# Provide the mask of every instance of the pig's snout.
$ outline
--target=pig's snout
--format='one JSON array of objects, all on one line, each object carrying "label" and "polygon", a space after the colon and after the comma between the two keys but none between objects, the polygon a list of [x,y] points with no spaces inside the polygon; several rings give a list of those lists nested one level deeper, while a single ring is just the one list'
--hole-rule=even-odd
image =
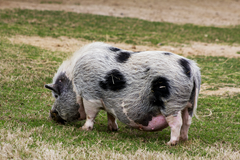
[{"label": "pig's snout", "polygon": [[59,116],[58,112],[54,109],[52,110],[50,110],[50,118],[58,123],[63,124],[66,122],[66,121]]}]

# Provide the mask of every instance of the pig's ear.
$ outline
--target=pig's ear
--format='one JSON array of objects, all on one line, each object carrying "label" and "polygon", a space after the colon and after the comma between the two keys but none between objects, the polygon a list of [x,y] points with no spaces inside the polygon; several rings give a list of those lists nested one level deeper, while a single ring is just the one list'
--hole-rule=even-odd
[{"label": "pig's ear", "polygon": [[51,90],[58,94],[59,94],[58,88],[56,84],[46,84],[45,87],[46,88]]}]

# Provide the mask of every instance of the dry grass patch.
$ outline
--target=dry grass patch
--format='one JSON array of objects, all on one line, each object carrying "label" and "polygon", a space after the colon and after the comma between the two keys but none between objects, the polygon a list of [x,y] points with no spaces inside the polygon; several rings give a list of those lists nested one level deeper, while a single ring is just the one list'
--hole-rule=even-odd
[{"label": "dry grass patch", "polygon": [[[179,154],[168,153],[167,151],[149,151],[146,149],[139,149],[135,152],[131,151],[124,151],[125,149],[123,145],[122,151],[115,151],[113,147],[113,149],[101,149],[101,144],[97,143],[92,146],[81,146],[81,143],[77,146],[71,145],[66,145],[61,142],[56,142],[56,144],[52,144],[43,140],[41,136],[44,131],[45,133],[47,129],[44,125],[28,130],[24,130],[23,126],[14,129],[13,124],[7,123],[8,127],[0,129],[0,159],[47,159],[45,160],[53,159],[97,159],[101,160],[106,159],[114,159],[118,160],[127,159],[137,159],[141,160],[143,159],[147,160],[162,159],[162,160],[169,159],[174,159],[178,160],[187,159],[235,159],[240,159],[240,151],[234,151],[231,149],[231,145],[223,145],[217,144],[204,148],[200,146],[194,146],[189,145],[184,147],[188,150],[192,147],[191,149],[197,150],[202,149],[206,151],[206,157],[191,156],[186,152]],[[38,135],[38,139],[36,139],[31,135],[36,134]]]}]

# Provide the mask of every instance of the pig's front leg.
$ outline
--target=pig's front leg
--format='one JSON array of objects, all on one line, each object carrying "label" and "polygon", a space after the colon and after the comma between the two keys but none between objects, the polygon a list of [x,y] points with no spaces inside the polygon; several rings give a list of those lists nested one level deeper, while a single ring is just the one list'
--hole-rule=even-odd
[{"label": "pig's front leg", "polygon": [[78,111],[80,115],[80,118],[77,120],[85,120],[86,119],[86,115],[84,107],[83,98],[79,96],[77,96],[77,103],[79,104],[79,108]]},{"label": "pig's front leg", "polygon": [[86,121],[84,125],[83,124],[82,129],[88,131],[93,129],[93,124],[94,126],[95,119],[100,110],[100,109],[102,106],[101,101],[94,100],[92,101],[88,101],[84,99],[83,98],[84,107],[86,115]]},{"label": "pig's front leg", "polygon": [[117,131],[118,130],[118,126],[116,122],[116,118],[112,115],[109,113],[107,113],[108,121],[108,129],[111,131]]},{"label": "pig's front leg", "polygon": [[166,117],[166,120],[171,129],[171,137],[170,141],[166,144],[169,145],[176,145],[178,143],[180,136],[180,132],[182,125],[182,119],[181,112],[180,110],[177,114],[177,116],[169,115],[171,116]]}]

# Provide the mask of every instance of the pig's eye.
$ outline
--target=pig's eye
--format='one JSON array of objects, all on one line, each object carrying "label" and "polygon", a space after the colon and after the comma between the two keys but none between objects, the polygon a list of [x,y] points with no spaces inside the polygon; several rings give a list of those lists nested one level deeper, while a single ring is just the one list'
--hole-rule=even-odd
[{"label": "pig's eye", "polygon": [[58,95],[55,95],[56,100],[58,97]]}]

